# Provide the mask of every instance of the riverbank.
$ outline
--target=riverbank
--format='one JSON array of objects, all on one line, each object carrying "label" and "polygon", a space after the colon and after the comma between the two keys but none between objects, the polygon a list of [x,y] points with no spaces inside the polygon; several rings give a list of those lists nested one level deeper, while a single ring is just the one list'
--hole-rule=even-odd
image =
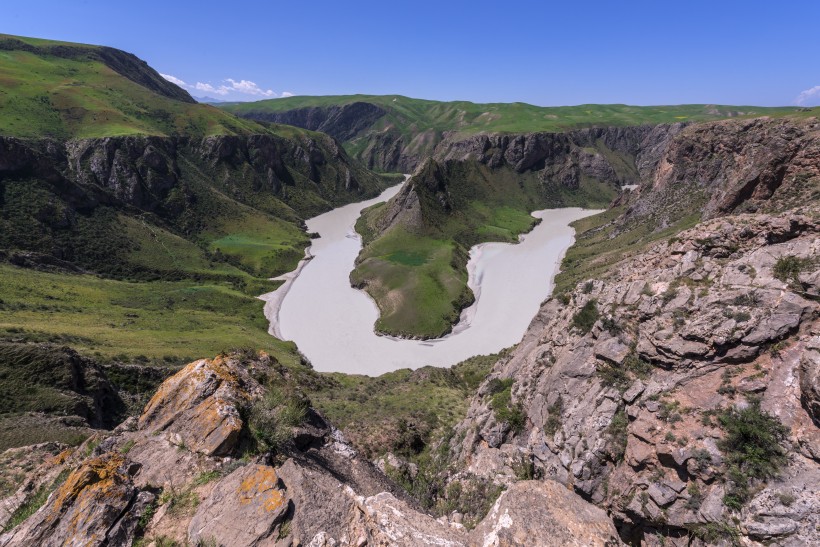
[{"label": "riverbank", "polygon": [[263,297],[272,333],[278,333],[282,339],[294,341],[318,371],[374,375],[403,368],[416,368],[427,365],[450,366],[474,355],[493,353],[518,342],[544,299],[548,297],[563,256],[574,240],[574,232],[569,223],[599,212],[574,208],[542,210],[532,214],[543,219],[532,231],[521,236],[519,243],[483,243],[473,247],[468,265],[470,287],[476,295],[476,302],[462,311],[460,321],[450,334],[441,338],[426,340],[411,340],[377,335],[373,328],[379,313],[374,301],[365,293],[350,286],[349,277],[362,243],[352,228],[362,209],[390,197],[400,190],[394,186],[376,199],[343,207],[308,220],[308,229],[320,234],[308,251],[312,257],[289,275],[282,287]]}]

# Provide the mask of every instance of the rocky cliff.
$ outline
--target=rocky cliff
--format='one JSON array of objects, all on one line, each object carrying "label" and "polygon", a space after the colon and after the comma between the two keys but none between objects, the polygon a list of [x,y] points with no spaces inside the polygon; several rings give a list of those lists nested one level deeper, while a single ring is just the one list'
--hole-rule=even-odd
[{"label": "rocky cliff", "polygon": [[[155,245],[155,241],[136,241],[126,229],[113,230],[104,253],[92,252],[88,239],[111,230],[118,214],[196,242],[205,229],[213,233],[230,231],[230,224],[251,213],[299,225],[308,217],[332,207],[374,195],[386,184],[346,155],[336,141],[325,135],[303,132],[286,138],[272,133],[243,136],[212,136],[203,138],[134,136],[68,140],[0,138],[0,206],[5,211],[0,238],[0,248],[38,253],[70,262],[87,269],[107,273],[128,267],[128,251],[143,245]],[[268,276],[279,267],[273,264]],[[301,248],[293,253],[301,257]]]},{"label": "rocky cliff", "polygon": [[817,376],[820,369],[819,274],[817,257],[820,250],[818,122],[769,120],[705,124],[681,130],[650,165],[637,193],[624,198],[624,214],[578,239],[614,240],[647,222],[660,232],[680,215],[696,212],[703,222],[660,240],[650,234],[636,251],[634,243],[594,278],[583,280],[567,293],[546,301],[517,349],[497,363],[473,400],[468,416],[457,428],[450,455],[468,472],[515,482],[516,470],[526,463],[532,475],[561,482],[614,515],[623,539],[650,544],[730,543],[735,542],[804,545],[820,542],[816,515],[820,500],[813,485],[820,479],[820,433],[817,420]]},{"label": "rocky cliff", "polygon": [[[2,504],[6,533],[0,536],[0,546],[63,545],[66,540],[85,545],[131,545],[136,539],[158,545],[170,542],[227,546],[296,545],[519,545],[536,541],[542,545],[618,545],[615,529],[605,513],[554,482],[525,482],[514,486],[500,497],[488,515],[472,533],[456,522],[429,517],[371,463],[363,459],[324,418],[306,406],[297,422],[266,421],[260,417],[267,412],[282,418],[279,394],[288,390],[291,377],[265,354],[251,356],[244,354],[194,362],[162,384],[138,420],[130,419],[110,434],[98,436],[74,450],[40,445],[29,450],[50,455],[38,472]],[[36,496],[43,505],[25,519],[20,517]],[[280,438],[275,448],[257,443],[275,433]]]}]

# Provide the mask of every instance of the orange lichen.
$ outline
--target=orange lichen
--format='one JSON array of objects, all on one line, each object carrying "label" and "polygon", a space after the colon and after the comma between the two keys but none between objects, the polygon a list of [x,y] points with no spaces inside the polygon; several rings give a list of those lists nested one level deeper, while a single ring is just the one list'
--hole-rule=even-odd
[{"label": "orange lichen", "polygon": [[61,465],[65,463],[70,456],[74,453],[75,449],[73,448],[67,448],[56,455],[46,460],[49,465]]},{"label": "orange lichen", "polygon": [[267,512],[275,511],[281,508],[285,502],[285,498],[278,486],[279,480],[274,468],[263,466],[258,466],[253,474],[243,480],[239,486],[240,502],[243,505],[252,503],[257,503]]}]

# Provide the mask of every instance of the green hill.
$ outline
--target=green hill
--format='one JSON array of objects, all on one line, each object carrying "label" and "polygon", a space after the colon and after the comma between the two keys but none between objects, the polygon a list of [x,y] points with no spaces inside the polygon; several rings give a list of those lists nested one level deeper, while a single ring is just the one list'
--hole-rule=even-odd
[{"label": "green hill", "polygon": [[522,103],[497,103],[481,104],[464,101],[444,102],[416,99],[395,95],[351,95],[347,96],[309,96],[272,99],[249,103],[220,103],[219,108],[245,118],[289,124],[325,132],[343,141],[349,153],[366,163],[369,167],[384,170],[409,170],[415,168],[447,134],[454,139],[482,132],[503,133],[562,132],[580,128],[647,125],[666,123],[706,121],[745,116],[778,115],[795,112],[797,108],[711,105],[631,106],[625,105],[590,105],[543,107]]},{"label": "green hill", "polygon": [[133,55],[113,48],[0,35],[0,135],[23,137],[49,137],[60,138],[113,136],[138,134],[155,135],[187,135],[248,134],[266,131],[259,124],[236,118],[211,106],[196,103],[187,92],[162,78],[155,70]]}]

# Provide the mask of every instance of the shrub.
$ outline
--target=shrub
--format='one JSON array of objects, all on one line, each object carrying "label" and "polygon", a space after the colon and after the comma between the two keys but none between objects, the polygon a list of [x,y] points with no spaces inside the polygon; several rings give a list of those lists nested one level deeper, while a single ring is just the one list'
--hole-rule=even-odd
[{"label": "shrub", "polygon": [[286,443],[292,439],[292,429],[305,421],[308,405],[307,401],[295,395],[287,396],[276,387],[270,387],[264,396],[252,406],[248,422],[251,433],[261,447],[270,451],[280,451]]},{"label": "shrub", "polygon": [[699,510],[701,505],[704,498],[703,494],[696,482],[693,481],[688,484],[687,490],[689,497],[686,503],[686,507],[691,511],[695,511]]},{"label": "shrub", "polygon": [[628,437],[628,419],[624,409],[620,408],[615,414],[607,429],[607,435],[610,441],[610,454],[616,463],[622,461],[624,457],[626,449]]},{"label": "shrub", "polygon": [[513,432],[517,433],[521,431],[525,424],[525,417],[522,406],[518,403],[513,404],[511,398],[512,379],[501,381],[503,389],[497,392],[492,396],[491,403],[496,419],[500,422],[506,422],[510,427]]},{"label": "shrub", "polygon": [[721,427],[725,430],[725,437],[719,442],[719,448],[724,452],[728,468],[728,477],[730,482],[724,502],[728,507],[736,510],[741,508],[752,496],[751,486],[756,482],[775,477],[787,459],[786,451],[781,445],[789,431],[774,417],[762,411],[758,400],[752,400],[745,409],[729,409],[718,416]]},{"label": "shrub", "polygon": [[176,516],[190,513],[199,505],[200,501],[199,496],[189,487],[181,490],[171,487],[162,492],[157,503],[161,505],[167,505],[169,514]]},{"label": "shrub", "polygon": [[797,283],[800,273],[810,265],[810,260],[806,259],[802,259],[793,255],[786,255],[778,259],[773,268],[773,276],[785,282],[793,281]]},{"label": "shrub", "polygon": [[589,332],[597,321],[599,317],[599,312],[597,308],[597,303],[594,299],[587,302],[573,317],[573,326],[584,334]]},{"label": "shrub", "polygon": [[555,434],[562,425],[561,416],[563,405],[562,397],[559,395],[555,403],[548,408],[548,417],[545,424],[544,429],[545,434],[551,437]]},{"label": "shrub", "polygon": [[664,306],[676,298],[678,294],[678,290],[677,286],[670,285],[668,289],[661,295],[661,298]]},{"label": "shrub", "polygon": [[601,325],[604,330],[608,331],[611,335],[616,336],[622,332],[623,330],[622,326],[611,316],[608,316],[601,320]]},{"label": "shrub", "polygon": [[600,362],[596,367],[596,372],[601,380],[602,384],[607,387],[613,387],[621,391],[625,391],[631,382],[631,378],[624,369],[615,365],[605,362]]}]

